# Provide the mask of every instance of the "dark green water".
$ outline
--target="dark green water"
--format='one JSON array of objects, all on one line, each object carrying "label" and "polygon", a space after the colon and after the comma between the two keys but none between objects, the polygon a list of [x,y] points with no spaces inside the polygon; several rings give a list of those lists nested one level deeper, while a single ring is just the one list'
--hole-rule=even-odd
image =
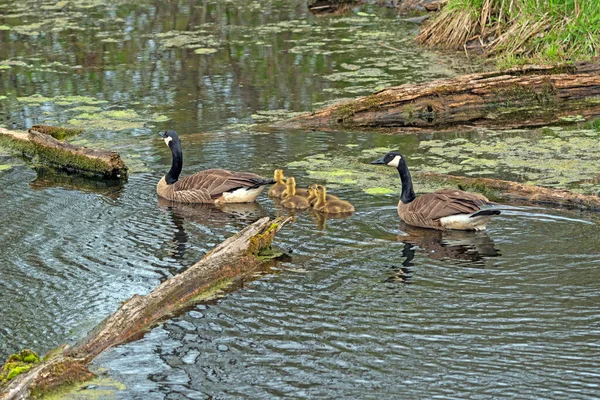
[{"label": "dark green water", "polygon": [[[62,343],[75,341],[135,293],[144,294],[169,277],[185,269],[221,240],[261,216],[285,213],[263,195],[257,205],[224,211],[203,207],[167,207],[158,203],[154,186],[168,168],[171,154],[155,132],[168,127],[180,131],[184,142],[185,173],[216,166],[268,174],[282,165],[303,184],[319,180],[356,205],[357,212],[351,218],[322,220],[309,213],[298,213],[296,222],[281,232],[277,240],[293,257],[237,291],[164,322],[140,340],[105,352],[93,364],[127,386],[113,396],[124,399],[237,398],[551,398],[590,399],[600,397],[600,277],[600,230],[597,215],[541,208],[510,208],[492,222],[486,234],[415,232],[418,237],[406,240],[394,210],[398,194],[370,195],[364,191],[372,167],[361,164],[388,148],[402,149],[414,168],[506,177],[597,192],[599,169],[593,161],[599,141],[596,129],[442,135],[398,136],[249,129],[249,125],[316,108],[327,102],[368,93],[383,85],[425,81],[469,71],[464,63],[415,48],[410,39],[416,28],[384,9],[364,6],[347,15],[326,19],[308,16],[303,1],[138,2],[1,2],[0,7],[0,124],[21,130],[39,122],[83,126],[88,131],[74,142],[120,150],[134,171],[124,186],[103,187],[87,182],[44,177],[0,150],[0,163],[13,166],[0,172],[0,358],[27,346],[42,353]],[[377,171],[377,185],[397,189],[397,177]],[[523,153],[529,142],[538,144],[536,152]],[[318,176],[325,169],[334,174]]]}]

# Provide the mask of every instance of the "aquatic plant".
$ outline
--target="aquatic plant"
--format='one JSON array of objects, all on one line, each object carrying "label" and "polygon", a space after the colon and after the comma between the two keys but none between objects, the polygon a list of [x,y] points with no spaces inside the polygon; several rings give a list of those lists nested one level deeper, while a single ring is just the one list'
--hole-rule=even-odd
[{"label": "aquatic plant", "polygon": [[502,67],[531,62],[547,62],[554,63],[566,60],[584,60],[600,55],[600,3],[596,1],[568,0],[564,1],[548,0],[449,0],[443,10],[419,33],[417,40],[425,45],[459,49],[463,49],[474,38],[479,38],[475,47],[480,47],[489,55],[497,56]]}]

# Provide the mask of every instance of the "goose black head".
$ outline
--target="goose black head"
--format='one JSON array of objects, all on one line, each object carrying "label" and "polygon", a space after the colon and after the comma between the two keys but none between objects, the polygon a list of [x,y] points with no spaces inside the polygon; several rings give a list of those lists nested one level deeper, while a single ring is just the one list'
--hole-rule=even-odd
[{"label": "goose black head", "polygon": [[177,134],[174,130],[168,130],[164,132],[159,132],[159,133],[164,140],[167,146],[171,147],[171,144],[179,144],[180,142],[179,136]]},{"label": "goose black head", "polygon": [[396,152],[390,152],[378,159],[371,162],[371,164],[382,165],[386,165],[391,166],[397,168],[403,158],[404,157],[400,154]]}]

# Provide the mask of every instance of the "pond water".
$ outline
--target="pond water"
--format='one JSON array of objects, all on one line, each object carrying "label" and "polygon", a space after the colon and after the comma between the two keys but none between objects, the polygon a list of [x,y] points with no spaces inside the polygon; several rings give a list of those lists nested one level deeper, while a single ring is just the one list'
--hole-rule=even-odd
[{"label": "pond water", "polygon": [[[124,384],[108,397],[131,399],[326,397],[330,398],[597,398],[600,393],[600,230],[597,214],[536,207],[509,207],[482,233],[438,233],[402,227],[397,217],[398,179],[394,172],[366,164],[389,149],[402,149],[413,169],[505,178],[598,193],[600,133],[593,125],[541,130],[392,136],[371,134],[280,131],[253,126],[345,98],[369,93],[379,87],[451,76],[471,70],[464,60],[424,51],[410,42],[417,27],[383,8],[363,6],[329,19],[310,16],[303,1],[100,2],[5,1],[0,6],[0,125],[21,130],[39,122],[84,127],[87,131],[72,142],[121,151],[132,171],[127,184],[114,186],[37,172],[0,149],[0,232],[0,359],[26,346],[42,353],[62,343],[73,343],[135,293],[144,294],[169,277],[184,270],[220,241],[260,217],[286,213],[263,195],[255,205],[220,210],[209,207],[168,206],[156,201],[155,184],[169,167],[170,153],[156,133],[161,129],[174,128],[182,135],[185,157],[184,173],[217,166],[269,175],[280,166],[301,183],[320,182],[355,205],[357,212],[349,218],[325,220],[308,212],[296,214],[296,221],[278,234],[277,243],[292,255],[224,297],[198,306],[153,328],[143,339],[107,351],[94,361],[94,367]],[[102,386],[79,393],[108,396]],[[417,182],[417,191],[431,190],[425,183]]]}]

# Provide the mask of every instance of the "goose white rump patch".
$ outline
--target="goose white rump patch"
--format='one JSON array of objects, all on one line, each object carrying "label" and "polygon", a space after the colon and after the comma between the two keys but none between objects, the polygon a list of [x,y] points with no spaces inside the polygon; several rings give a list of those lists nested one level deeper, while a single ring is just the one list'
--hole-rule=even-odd
[{"label": "goose white rump patch", "polygon": [[254,202],[260,193],[264,190],[265,186],[259,186],[261,187],[250,189],[246,188],[242,188],[229,192],[224,192],[220,198],[215,202],[222,203],[243,203]]},{"label": "goose white rump patch", "polygon": [[491,219],[492,215],[486,215],[478,216],[471,218],[471,214],[460,214],[458,215],[448,216],[440,219],[440,223],[445,229],[466,230],[475,230],[480,231],[486,229],[486,226],[490,219]]}]

